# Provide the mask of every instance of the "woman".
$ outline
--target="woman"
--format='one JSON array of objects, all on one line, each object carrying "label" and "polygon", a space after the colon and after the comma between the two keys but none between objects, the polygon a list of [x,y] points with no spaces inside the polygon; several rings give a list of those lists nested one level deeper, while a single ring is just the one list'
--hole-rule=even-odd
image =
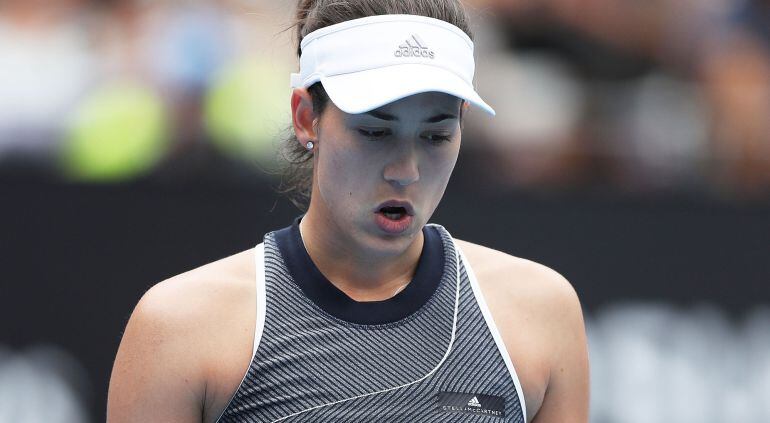
[{"label": "woman", "polygon": [[297,28],[300,41],[300,73],[292,75],[293,143],[313,162],[308,211],[287,228],[269,233],[257,247],[169,279],[148,290],[134,310],[118,352],[110,386],[108,413],[109,421],[247,422],[587,422],[588,393],[587,350],[580,305],[570,283],[546,267],[452,237],[441,225],[426,224],[442,197],[459,153],[463,115],[471,103],[494,115],[494,111],[473,91],[473,47],[463,7],[456,1],[305,0],[299,5]]}]

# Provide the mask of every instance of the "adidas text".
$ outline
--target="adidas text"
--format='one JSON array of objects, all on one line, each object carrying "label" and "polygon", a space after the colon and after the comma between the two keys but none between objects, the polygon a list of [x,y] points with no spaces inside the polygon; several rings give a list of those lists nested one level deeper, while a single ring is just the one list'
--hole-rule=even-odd
[{"label": "adidas text", "polygon": [[425,46],[420,37],[416,35],[412,35],[411,40],[407,39],[405,43],[398,46],[398,49],[394,53],[395,57],[420,57],[434,59],[435,55],[434,51]]}]

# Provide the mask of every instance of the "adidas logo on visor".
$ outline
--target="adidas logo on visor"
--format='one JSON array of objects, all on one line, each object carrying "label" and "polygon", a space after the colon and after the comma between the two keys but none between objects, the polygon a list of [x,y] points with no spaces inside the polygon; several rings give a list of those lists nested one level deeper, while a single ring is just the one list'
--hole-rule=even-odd
[{"label": "adidas logo on visor", "polygon": [[434,59],[435,55],[434,51],[425,46],[425,44],[419,36],[415,34],[413,34],[410,39],[407,39],[404,44],[399,45],[394,54],[397,57],[420,57]]}]

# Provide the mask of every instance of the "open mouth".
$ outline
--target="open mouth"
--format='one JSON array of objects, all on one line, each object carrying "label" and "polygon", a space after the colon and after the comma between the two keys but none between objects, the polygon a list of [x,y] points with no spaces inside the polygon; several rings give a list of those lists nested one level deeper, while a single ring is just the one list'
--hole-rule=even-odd
[{"label": "open mouth", "polygon": [[380,209],[380,213],[384,215],[388,219],[396,221],[401,219],[408,214],[404,207],[384,207]]}]

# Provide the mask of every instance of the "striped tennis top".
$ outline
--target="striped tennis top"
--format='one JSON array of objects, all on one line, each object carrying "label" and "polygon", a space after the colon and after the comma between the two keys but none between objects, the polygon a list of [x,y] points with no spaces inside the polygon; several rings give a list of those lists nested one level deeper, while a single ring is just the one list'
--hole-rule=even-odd
[{"label": "striped tennis top", "polygon": [[290,227],[268,233],[255,249],[257,300],[257,318],[252,361],[242,381],[217,421],[225,423],[240,422],[333,422],[337,423],[386,422],[501,422],[524,423],[526,414],[522,390],[516,372],[485,302],[472,269],[446,229],[436,224],[424,225],[423,232],[425,241],[413,278],[405,288],[393,297],[382,301],[359,302],[350,298],[325,278],[308,255],[299,231],[299,216]]}]

